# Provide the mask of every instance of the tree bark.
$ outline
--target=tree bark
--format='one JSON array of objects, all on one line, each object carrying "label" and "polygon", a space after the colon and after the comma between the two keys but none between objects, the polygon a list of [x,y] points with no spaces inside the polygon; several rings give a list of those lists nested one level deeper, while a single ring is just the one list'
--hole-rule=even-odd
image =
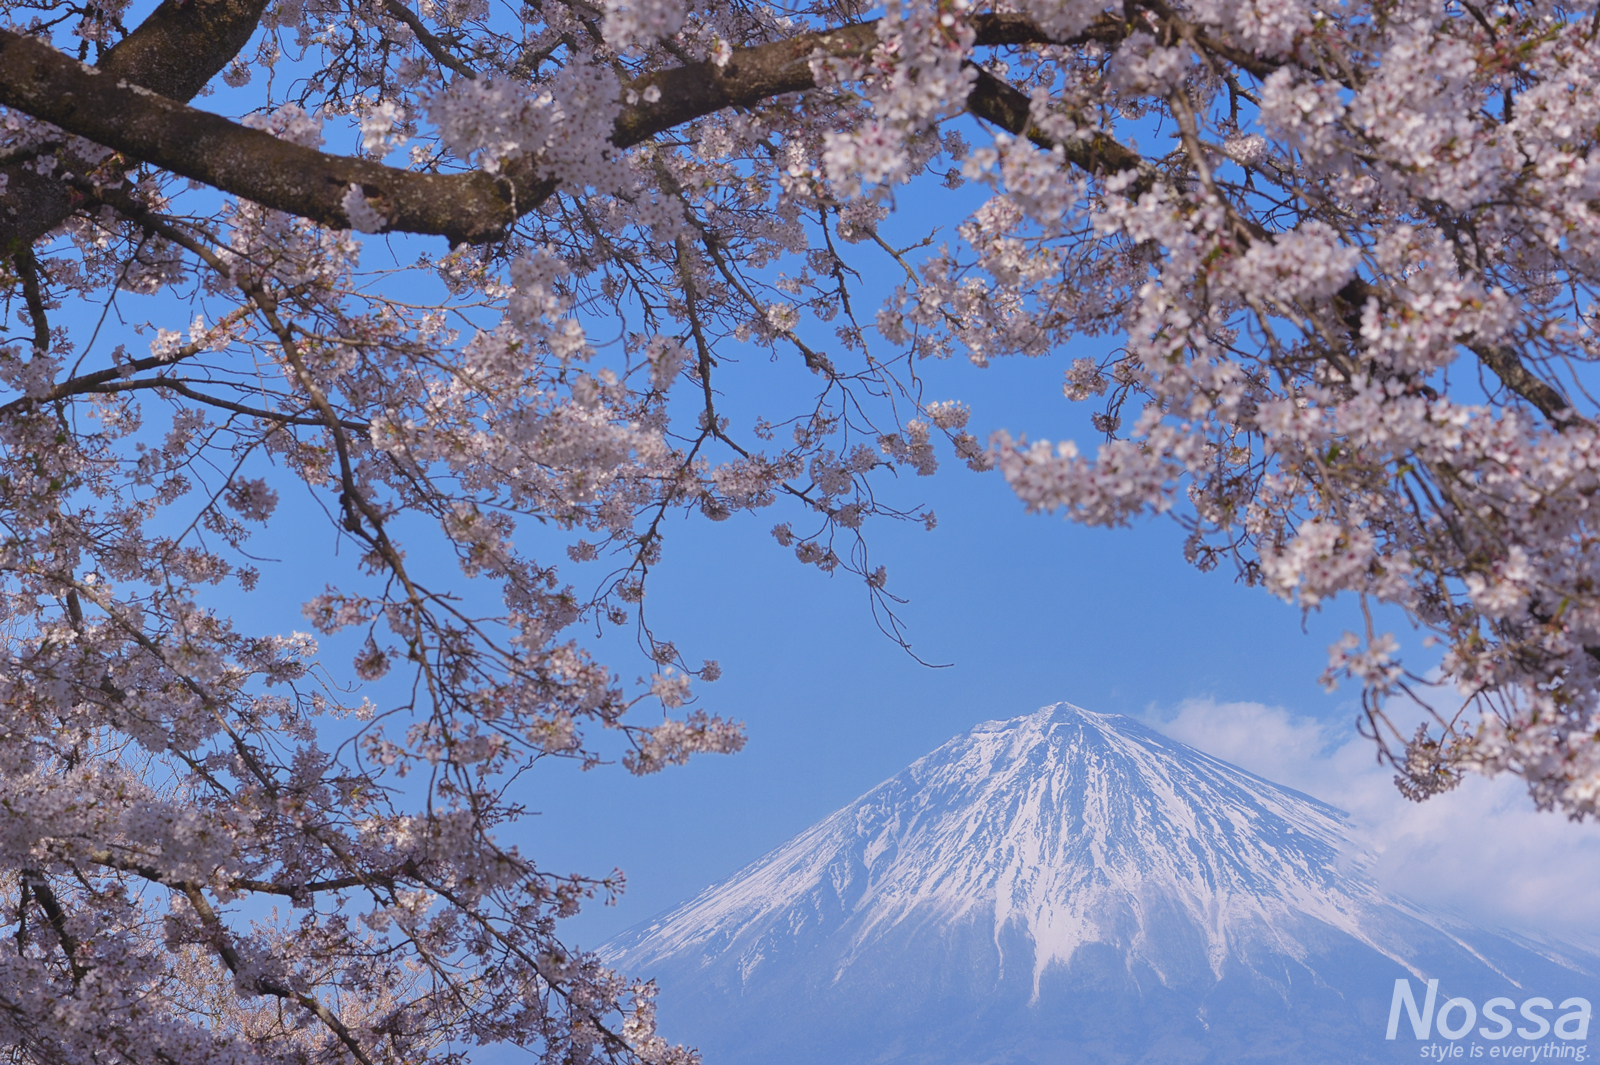
[{"label": "tree bark", "polygon": [[[198,109],[111,70],[85,67],[44,42],[0,29],[0,102],[120,153],[261,204],[337,228],[351,226],[344,204],[352,185],[360,188],[369,205],[385,218],[384,231],[442,235],[456,242],[478,243],[498,239],[520,215],[537,208],[557,187],[529,158],[513,161],[496,177],[483,172],[453,175],[424,174],[302,147]],[[816,88],[811,58],[864,59],[878,43],[876,23],[861,23],[735,51],[727,64],[700,62],[649,74],[624,86],[625,98],[640,101],[623,108],[610,139],[620,149],[636,145],[661,132],[728,107],[748,107],[779,96]],[[1028,97],[981,69],[968,104],[972,112],[1016,134],[1029,134]],[[990,15],[975,20],[979,45],[1043,43],[1046,39],[1032,23],[1017,15]],[[1106,138],[1068,147],[1070,161],[1089,170],[1120,170],[1138,165],[1138,155]],[[1114,38],[1124,32],[1119,22],[1103,19],[1073,41]],[[171,79],[176,90],[190,90],[197,73],[181,84]],[[165,54],[153,44],[135,54]]]},{"label": "tree bark", "polygon": [[[249,42],[268,0],[165,0],[135,30],[105,54],[96,69],[178,101],[189,101]],[[0,255],[11,255],[26,249],[70,217],[75,201],[73,190],[52,174],[42,174],[22,164],[0,167],[5,182],[0,195]],[[82,173],[83,160],[65,159],[62,164],[67,170]]]}]

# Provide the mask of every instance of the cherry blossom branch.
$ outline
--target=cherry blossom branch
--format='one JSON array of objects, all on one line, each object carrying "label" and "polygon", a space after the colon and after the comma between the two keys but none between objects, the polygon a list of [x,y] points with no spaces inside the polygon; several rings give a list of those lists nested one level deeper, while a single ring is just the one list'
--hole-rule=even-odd
[{"label": "cherry blossom branch", "polygon": [[[97,66],[100,71],[175,100],[187,101],[199,92],[250,40],[268,0],[163,0],[138,28],[108,50]],[[27,247],[69,217],[75,205],[71,192],[54,175],[41,172],[9,160],[0,174],[0,251]],[[69,161],[67,169],[80,172],[88,168],[79,161]]]},{"label": "cherry blossom branch", "polygon": [[1577,415],[1572,406],[1556,389],[1527,369],[1515,351],[1507,346],[1478,343],[1471,343],[1466,346],[1499,378],[1506,388],[1526,400],[1537,409],[1558,429],[1590,424],[1588,420]]},{"label": "cherry blossom branch", "polygon": [[[64,387],[52,390],[48,398],[55,399],[82,394],[112,394],[153,389],[169,391],[214,408],[249,417],[257,418],[266,423],[312,427],[321,427],[327,424],[324,417],[290,413],[249,406],[202,392],[192,387],[194,380],[167,377],[156,377],[146,379],[127,381],[115,381],[90,387],[82,384],[70,389]],[[343,428],[363,434],[370,432],[370,423],[341,418],[338,423]]]},{"label": "cherry blossom branch", "polygon": [[30,316],[34,333],[33,347],[36,354],[47,355],[50,349],[50,332],[38,272],[37,262],[31,249],[23,248],[12,257],[22,282],[24,300]]},{"label": "cherry blossom branch", "polygon": [[[1590,424],[1589,420],[1576,415],[1572,404],[1551,385],[1529,370],[1514,349],[1503,345],[1468,342],[1465,346],[1474,353],[1482,364],[1492,371],[1507,389],[1525,400],[1542,414],[1557,429]],[[1349,281],[1336,295],[1343,305],[1345,321],[1353,336],[1359,337],[1362,309],[1369,299],[1383,300],[1382,293],[1370,283],[1359,277]]]},{"label": "cherry blossom branch", "polygon": [[368,202],[389,219],[389,229],[440,234],[457,241],[482,241],[501,233],[516,215],[537,205],[552,192],[555,183],[533,177],[526,167],[513,167],[500,179],[480,171],[458,175],[437,175],[395,169],[361,159],[325,154],[191,107],[79,64],[45,43],[0,28],[0,104],[13,107],[117,151],[265,205],[339,228],[351,227],[344,203],[352,186],[363,190]]},{"label": "cherry blossom branch", "polygon": [[[1031,99],[981,67],[976,67],[977,76],[966,107],[975,116],[989,121],[1011,133],[1026,136],[1035,143],[1047,149],[1057,147],[1059,142],[1033,125],[1030,119]],[[1154,170],[1143,156],[1098,131],[1086,140],[1074,140],[1059,144],[1069,161],[1089,174],[1109,174],[1132,170],[1139,170],[1142,176],[1131,192],[1135,196],[1146,189],[1154,178]]]},{"label": "cherry blossom branch", "polygon": [[443,67],[467,78],[476,78],[477,74],[473,69],[450,53],[448,46],[432,33],[417,15],[410,11],[401,0],[385,0],[385,11],[408,27],[428,54]]},{"label": "cherry blossom branch", "polygon": [[[540,206],[556,189],[556,181],[538,174],[533,159],[512,160],[497,177],[481,171],[454,175],[419,173],[350,157],[329,155],[241,125],[78,63],[44,42],[0,28],[0,102],[124,154],[253,201],[337,228],[351,228],[346,201],[354,188],[383,219],[383,231],[430,233],[468,244],[497,239],[519,216]],[[725,66],[707,61],[648,74],[624,86],[624,95],[639,102],[623,108],[610,139],[624,149],[700,116],[816,87],[812,57],[862,58],[877,45],[876,23],[863,23],[735,51]],[[968,103],[974,114],[1019,134],[1028,129],[1028,98],[982,70]],[[1100,134],[1085,144],[1066,145],[1069,159],[1092,172],[1121,170],[1139,165],[1138,155]],[[1035,43],[1046,38],[1018,16],[983,16],[975,20],[980,44]],[[1075,42],[1114,33],[1113,23],[1103,20]]]},{"label": "cherry blossom branch", "polygon": [[212,945],[228,969],[254,990],[297,1003],[318,1017],[350,1051],[361,1065],[375,1065],[359,1042],[339,1017],[315,997],[260,977],[247,977],[243,962],[229,941],[227,929],[200,889],[190,885],[181,890],[211,935]]},{"label": "cherry blossom branch", "polygon": [[68,930],[66,914],[42,872],[34,869],[24,869],[22,873],[23,882],[41,906],[69,965],[75,984],[80,983],[88,971],[78,960],[78,943]]},{"label": "cherry blossom branch", "polygon": [[[278,895],[293,898],[377,884],[392,890],[405,875],[415,876],[418,872],[415,862],[408,860],[390,872],[367,871],[347,876],[302,883],[287,883],[282,881],[235,877],[226,879],[222,884],[228,891]],[[197,890],[197,886],[181,878],[175,878],[153,866],[121,857],[108,850],[91,850],[83,855],[86,860],[97,865],[138,876],[148,881],[182,892]]]}]

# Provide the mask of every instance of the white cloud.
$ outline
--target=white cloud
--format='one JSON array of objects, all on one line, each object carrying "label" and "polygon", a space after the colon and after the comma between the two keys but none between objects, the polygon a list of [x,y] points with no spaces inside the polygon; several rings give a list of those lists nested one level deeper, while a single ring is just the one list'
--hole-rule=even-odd
[{"label": "white cloud", "polygon": [[1260,704],[1188,700],[1170,712],[1147,714],[1147,722],[1174,738],[1273,781],[1289,786],[1346,810],[1377,857],[1372,872],[1386,889],[1433,906],[1456,911],[1478,923],[1593,939],[1600,934],[1600,825],[1573,823],[1558,815],[1536,812],[1518,779],[1506,776],[1490,780],[1471,774],[1458,789],[1420,804],[1407,801],[1393,786],[1393,771],[1377,764],[1373,743],[1358,736],[1353,723],[1330,723]]}]

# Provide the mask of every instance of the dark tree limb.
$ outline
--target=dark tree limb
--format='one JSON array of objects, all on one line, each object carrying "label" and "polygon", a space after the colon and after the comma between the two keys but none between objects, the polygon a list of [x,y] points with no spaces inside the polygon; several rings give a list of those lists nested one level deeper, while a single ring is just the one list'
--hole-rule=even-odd
[{"label": "dark tree limb", "polygon": [[[1558,430],[1590,423],[1576,413],[1571,403],[1552,385],[1528,369],[1516,351],[1511,347],[1469,342],[1463,345],[1474,354],[1482,365],[1490,370],[1507,390],[1521,398],[1535,408]],[[1362,310],[1369,300],[1384,302],[1383,294],[1365,279],[1355,278],[1346,284],[1337,295],[1346,325],[1353,337],[1360,337]]]},{"label": "dark tree limb", "polygon": [[[811,68],[812,55],[835,59],[866,59],[878,43],[876,20],[810,33],[756,47],[735,49],[725,66],[705,61],[651,73],[635,80],[626,87],[642,97],[650,86],[661,92],[655,103],[639,103],[626,108],[617,122],[611,141],[619,147],[629,147],[668,129],[728,107],[750,107],[777,96],[806,91],[817,87]],[[973,18],[977,46],[1053,45],[1073,46],[1095,41],[1110,42],[1125,35],[1120,21],[1103,16],[1082,33],[1068,40],[1052,41],[1029,19],[1018,14],[987,14]],[[1021,115],[1025,123],[1027,96],[1007,86],[1022,105]]]},{"label": "dark tree limb", "polygon": [[[315,894],[376,885],[392,890],[407,877],[415,878],[420,872],[414,861],[408,860],[389,872],[369,872],[322,880],[302,882],[232,878],[226,881],[228,890],[236,892],[264,893],[293,898],[301,898]],[[87,852],[87,860],[97,865],[134,875],[181,892],[199,889],[197,885],[164,873],[154,867],[106,850]]]},{"label": "dark tree limb", "polygon": [[[424,174],[302,147],[154,93],[132,82],[83,66],[44,42],[0,29],[0,102],[116,151],[255,202],[337,228],[351,226],[344,203],[353,185],[385,220],[383,230],[443,235],[455,242],[480,243],[501,237],[517,217],[540,206],[554,191],[557,183],[537,172],[533,159],[512,160],[497,177],[481,172],[453,175]],[[752,106],[781,95],[815,88],[812,56],[864,59],[877,44],[875,23],[863,23],[737,51],[723,67],[709,61],[652,73],[624,86],[626,98],[638,101],[622,109],[611,139],[618,148],[630,147],[668,129],[727,107]],[[975,113],[1019,134],[1027,130],[1027,97],[981,70],[970,103]],[[1068,148],[1069,159],[1095,171],[1127,169],[1140,163],[1137,154],[1104,137]],[[993,16],[978,20],[980,45],[1038,42],[1038,31],[1016,16]],[[1119,27],[1097,23],[1083,38],[1119,31]]]},{"label": "dark tree limb", "polygon": [[163,96],[186,102],[197,94],[249,43],[268,0],[166,0],[130,34],[110,49],[96,66],[105,73],[129,80]]},{"label": "dark tree limb", "polygon": [[19,249],[12,259],[20,279],[25,303],[34,333],[33,347],[36,355],[48,355],[51,345],[49,324],[38,269],[38,263],[30,248]]},{"label": "dark tree limb", "polygon": [[[103,55],[98,69],[172,99],[184,102],[192,98],[245,46],[256,27],[268,0],[165,0],[135,30]],[[0,195],[0,254],[22,251],[66,220],[77,203],[71,191],[54,177],[17,164],[0,168],[7,181]],[[65,160],[67,168],[81,173],[84,168],[80,160]]]},{"label": "dark tree limb", "polygon": [[555,183],[534,179],[526,166],[498,179],[482,171],[459,175],[432,175],[392,168],[357,158],[325,154],[151,92],[128,81],[79,64],[48,44],[0,29],[0,102],[123,154],[273,208],[339,228],[350,227],[343,201],[352,185],[362,188],[371,206],[389,219],[389,230],[440,234],[457,241],[478,242],[500,235],[517,215],[544,202]]},{"label": "dark tree limb", "polygon": [[24,868],[22,875],[24,882],[45,913],[47,919],[56,936],[61,950],[69,965],[75,985],[80,982],[89,970],[79,961],[78,943],[67,928],[67,917],[47,880],[40,871]]},{"label": "dark tree limb", "polygon": [[[1025,136],[1039,146],[1048,149],[1056,147],[1056,142],[1030,123],[1030,97],[979,67],[976,80],[966,102],[968,112],[1019,136]],[[1069,162],[1089,174],[1107,174],[1133,170],[1146,170],[1151,166],[1140,154],[1103,133],[1097,133],[1085,140],[1075,140],[1060,146]]]},{"label": "dark tree limb", "polygon": [[1585,422],[1574,410],[1571,403],[1552,386],[1529,370],[1513,348],[1483,344],[1468,344],[1468,348],[1476,355],[1481,363],[1493,372],[1507,389],[1524,399],[1538,410],[1558,429]]},{"label": "dark tree limb", "polygon": [[451,53],[448,46],[429,30],[422,20],[399,0],[386,0],[385,11],[408,27],[426,52],[441,66],[467,78],[476,78],[476,71]]},{"label": "dark tree limb", "polygon": [[793,38],[751,48],[735,49],[728,62],[720,67],[710,60],[654,72],[635,80],[627,87],[642,99],[651,87],[660,91],[656,102],[640,102],[626,108],[615,124],[612,142],[622,148],[638,144],[661,132],[725,108],[754,106],[777,96],[805,91],[817,87],[810,65],[813,54],[834,59],[862,59],[877,45],[876,22],[866,22],[820,32],[802,34]]},{"label": "dark tree limb", "polygon": [[272,995],[298,1004],[318,1017],[346,1047],[361,1065],[375,1065],[356,1036],[335,1013],[314,996],[287,986],[275,980],[251,973],[232,945],[228,930],[198,887],[186,885],[182,891],[210,937],[210,944],[231,972],[258,993]]}]

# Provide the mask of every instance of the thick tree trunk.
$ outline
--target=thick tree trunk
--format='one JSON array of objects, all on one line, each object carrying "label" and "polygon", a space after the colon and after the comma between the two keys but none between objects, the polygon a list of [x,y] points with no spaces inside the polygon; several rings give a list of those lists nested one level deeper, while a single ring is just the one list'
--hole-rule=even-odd
[{"label": "thick tree trunk", "polygon": [[[267,0],[165,0],[135,31],[105,53],[96,70],[178,101],[190,101],[249,41],[265,8]],[[26,248],[64,222],[74,208],[75,193],[54,174],[42,174],[22,163],[0,167],[4,180],[0,195],[0,254],[10,255]],[[62,160],[61,169],[82,174],[83,160],[69,158]]]}]

